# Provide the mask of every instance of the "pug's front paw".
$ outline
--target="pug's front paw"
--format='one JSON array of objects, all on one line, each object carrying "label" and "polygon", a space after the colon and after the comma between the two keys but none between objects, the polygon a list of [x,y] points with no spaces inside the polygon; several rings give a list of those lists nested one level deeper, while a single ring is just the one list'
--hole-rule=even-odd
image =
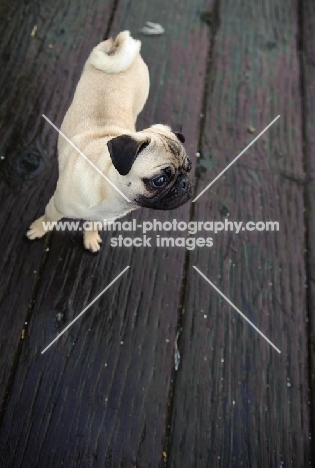
[{"label": "pug's front paw", "polygon": [[84,231],[83,238],[84,247],[94,253],[99,251],[100,249],[100,245],[102,242],[102,240],[97,231]]},{"label": "pug's front paw", "polygon": [[44,215],[36,220],[31,224],[29,229],[26,234],[28,238],[28,239],[32,240],[43,237],[46,233],[47,232],[44,228],[43,220],[44,222]]}]

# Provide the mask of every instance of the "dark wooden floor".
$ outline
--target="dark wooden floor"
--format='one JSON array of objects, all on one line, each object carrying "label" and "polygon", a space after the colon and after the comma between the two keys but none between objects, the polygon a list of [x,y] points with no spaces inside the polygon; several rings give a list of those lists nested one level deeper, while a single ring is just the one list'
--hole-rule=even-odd
[{"label": "dark wooden floor", "polygon": [[[0,467],[189,467],[314,467],[314,380],[315,230],[315,4],[313,0],[182,0],[147,2],[139,0],[71,0],[39,1],[1,0],[0,146],[1,196],[0,371]],[[222,221],[226,218],[233,221],[279,221],[280,232],[222,232],[213,235],[213,248],[111,248],[111,233],[103,233],[103,248],[96,257],[83,250],[80,233],[53,233],[31,244],[24,236],[29,223],[42,213],[57,181],[56,132],[40,117],[43,112],[57,125],[61,123],[88,54],[99,41],[126,28],[142,41],[142,54],[150,69],[151,87],[148,102],[138,121],[138,129],[159,122],[182,121],[186,140],[186,150],[194,161],[194,190],[195,196],[279,114],[281,118],[195,203],[189,203],[172,213],[140,210],[126,219],[149,220]],[[132,265],[126,274],[85,313],[43,356],[40,351],[127,265]],[[282,351],[280,355],[252,328],[193,269],[194,264]],[[138,31],[148,21],[160,22],[166,30],[163,36],[141,36]],[[181,356],[177,371],[174,362],[176,345]]]}]

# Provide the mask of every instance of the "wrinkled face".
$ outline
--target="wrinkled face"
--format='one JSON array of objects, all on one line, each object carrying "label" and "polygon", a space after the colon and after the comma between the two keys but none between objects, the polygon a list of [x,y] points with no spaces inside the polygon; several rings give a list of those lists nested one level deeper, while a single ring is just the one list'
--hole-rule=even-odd
[{"label": "wrinkled face", "polygon": [[192,189],[187,175],[191,168],[191,163],[180,140],[173,132],[165,130],[165,126],[156,125],[142,132],[147,138],[132,167],[131,174],[135,174],[139,177],[143,187],[135,197],[135,202],[139,205],[145,207],[162,210],[167,210],[176,208],[184,204],[191,198]]},{"label": "wrinkled face", "polygon": [[184,138],[181,132],[164,125],[158,124],[137,133],[120,135],[108,141],[107,145],[113,165],[117,172],[119,185],[130,199],[137,205],[154,209],[167,210],[176,208],[182,205],[190,199],[192,190],[187,174],[191,168],[191,162],[187,155],[183,146]]}]

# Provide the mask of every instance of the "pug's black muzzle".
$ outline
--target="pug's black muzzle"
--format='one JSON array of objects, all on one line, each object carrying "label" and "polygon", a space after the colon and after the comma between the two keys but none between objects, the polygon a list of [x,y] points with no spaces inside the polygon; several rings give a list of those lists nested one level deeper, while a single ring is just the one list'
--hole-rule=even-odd
[{"label": "pug's black muzzle", "polygon": [[167,210],[174,209],[182,205],[188,201],[191,197],[192,193],[192,189],[191,184],[187,176],[182,174],[177,177],[176,182],[166,192],[157,194],[155,197],[149,198],[141,195],[135,200],[141,206],[159,210]]}]

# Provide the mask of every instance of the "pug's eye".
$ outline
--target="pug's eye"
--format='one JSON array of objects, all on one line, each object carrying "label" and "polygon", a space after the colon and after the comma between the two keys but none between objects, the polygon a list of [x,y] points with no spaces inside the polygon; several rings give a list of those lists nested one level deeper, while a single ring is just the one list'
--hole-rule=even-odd
[{"label": "pug's eye", "polygon": [[162,175],[157,177],[153,180],[153,185],[156,187],[161,187],[166,183],[167,179],[165,176]]}]

